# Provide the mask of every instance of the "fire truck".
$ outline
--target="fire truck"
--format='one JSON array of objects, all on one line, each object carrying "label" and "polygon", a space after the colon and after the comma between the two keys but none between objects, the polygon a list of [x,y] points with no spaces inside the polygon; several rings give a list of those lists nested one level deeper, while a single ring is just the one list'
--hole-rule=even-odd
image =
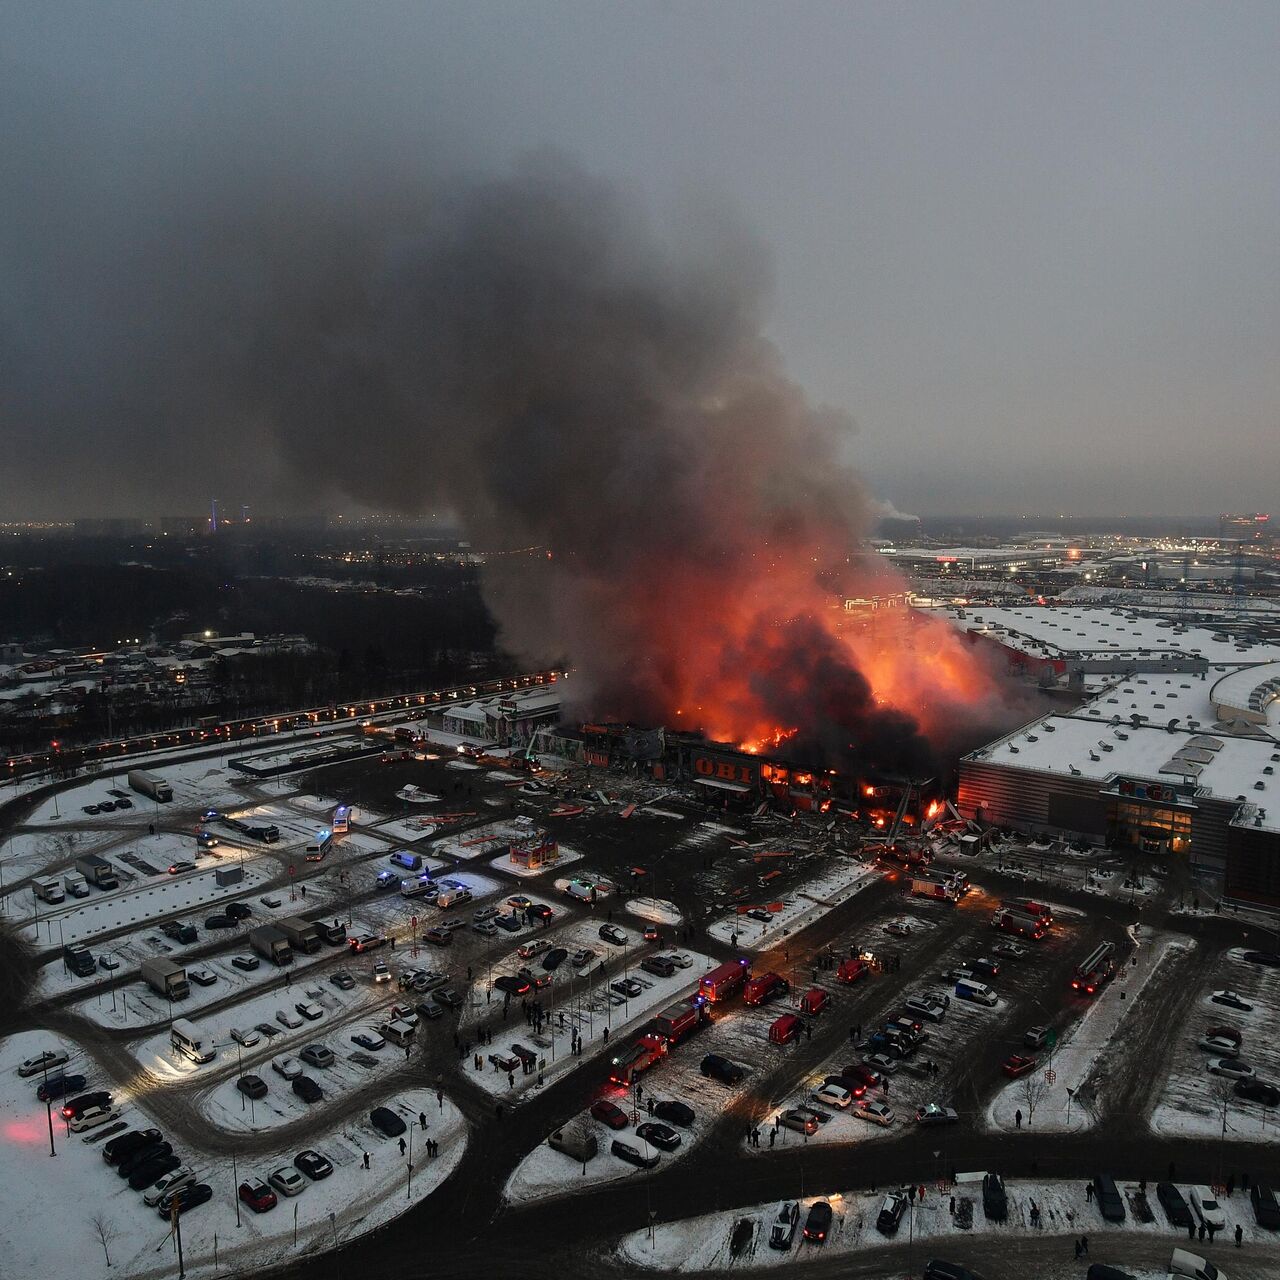
[{"label": "fire truck", "polygon": [[1114,975],[1116,967],[1113,943],[1107,942],[1101,944],[1084,959],[1074,970],[1071,985],[1074,992],[1086,995],[1096,994]]},{"label": "fire truck", "polygon": [[1046,930],[1037,918],[1014,908],[1001,906],[993,915],[990,927],[1013,933],[1033,941],[1039,941],[1045,936]]},{"label": "fire truck", "polygon": [[654,1033],[664,1039],[669,1045],[673,1046],[697,1030],[709,1020],[709,1010],[706,1000],[701,996],[692,996],[688,1001],[672,1006],[658,1015],[654,1020]]},{"label": "fire truck", "polygon": [[638,1076],[665,1057],[668,1051],[667,1041],[657,1034],[646,1034],[630,1047],[610,1060],[610,1081],[617,1085],[629,1088]]},{"label": "fire truck", "polygon": [[842,983],[851,984],[857,981],[869,973],[868,967],[863,959],[856,957],[843,960],[837,968],[836,977]]},{"label": "fire truck", "polygon": [[699,991],[710,1003],[720,1003],[730,998],[743,987],[749,976],[749,962],[745,957],[734,961],[725,962],[705,975],[700,982]]},{"label": "fire truck", "polygon": [[762,1005],[787,993],[790,989],[790,983],[780,975],[771,972],[755,976],[745,983],[743,990],[744,1003],[748,1005]]},{"label": "fire truck", "polygon": [[955,902],[959,895],[958,887],[951,881],[922,876],[913,878],[910,883],[910,892],[912,896],[924,897],[944,901]]}]

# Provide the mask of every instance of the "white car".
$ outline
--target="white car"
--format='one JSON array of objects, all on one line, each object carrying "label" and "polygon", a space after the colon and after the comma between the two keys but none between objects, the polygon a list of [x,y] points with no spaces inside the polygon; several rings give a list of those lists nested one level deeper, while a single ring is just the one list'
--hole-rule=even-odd
[{"label": "white car", "polygon": [[261,1038],[259,1033],[255,1030],[244,1030],[233,1027],[230,1031],[231,1038],[242,1047],[252,1047],[258,1044]]},{"label": "white car", "polygon": [[288,1197],[296,1196],[306,1189],[307,1181],[297,1169],[290,1165],[278,1167],[269,1174],[268,1182],[275,1190]]},{"label": "white car", "polygon": [[501,913],[498,907],[490,905],[476,909],[473,915],[473,922],[480,923],[490,921]]},{"label": "white car", "polygon": [[278,1010],[275,1015],[275,1020],[288,1029],[299,1029],[303,1024],[301,1018],[289,1011],[285,1010]]},{"label": "white car", "polygon": [[1207,1069],[1209,1073],[1237,1080],[1253,1078],[1256,1074],[1255,1069],[1239,1059],[1216,1057],[1208,1060]]},{"label": "white car", "polygon": [[271,1059],[271,1067],[286,1080],[292,1080],[301,1076],[303,1071],[301,1063],[295,1058],[290,1056],[282,1056]]},{"label": "white car", "polygon": [[25,1060],[18,1068],[18,1075],[22,1077],[28,1077],[68,1064],[69,1056],[66,1051],[49,1049],[32,1058]]},{"label": "white car", "polygon": [[386,983],[391,981],[391,972],[388,966],[383,962],[376,962],[373,967],[372,974],[375,983]]},{"label": "white car", "polygon": [[1189,1197],[1192,1209],[1196,1217],[1206,1228],[1211,1227],[1215,1230],[1225,1230],[1225,1216],[1213,1192],[1209,1187],[1201,1185],[1189,1188]]},{"label": "white car", "polygon": [[194,1171],[188,1167],[182,1166],[160,1177],[143,1195],[144,1204],[154,1207],[162,1197],[179,1188],[195,1181]]},{"label": "white car", "polygon": [[1233,1059],[1238,1058],[1240,1050],[1235,1041],[1222,1036],[1203,1036],[1199,1042],[1199,1047],[1219,1057]]},{"label": "white car", "polygon": [[866,1056],[863,1060],[866,1065],[886,1076],[891,1075],[897,1071],[900,1065],[898,1061],[883,1053],[876,1053]]},{"label": "white car", "polygon": [[852,1100],[852,1094],[848,1089],[836,1084],[825,1084],[815,1091],[814,1098],[819,1102],[842,1110],[848,1107]]},{"label": "white car", "polygon": [[886,1127],[893,1123],[896,1114],[883,1102],[864,1099],[857,1100],[852,1112],[864,1120]]},{"label": "white car", "polygon": [[692,957],[685,953],[672,953],[667,958],[678,968],[683,970],[691,968],[693,964]]}]

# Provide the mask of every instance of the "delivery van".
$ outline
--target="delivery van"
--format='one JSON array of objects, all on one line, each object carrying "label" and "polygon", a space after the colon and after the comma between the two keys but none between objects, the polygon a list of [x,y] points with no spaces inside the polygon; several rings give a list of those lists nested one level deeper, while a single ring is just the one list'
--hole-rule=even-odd
[{"label": "delivery van", "polygon": [[997,996],[991,989],[982,983],[972,979],[962,979],[957,982],[954,994],[958,998],[990,1007],[997,1005]]}]

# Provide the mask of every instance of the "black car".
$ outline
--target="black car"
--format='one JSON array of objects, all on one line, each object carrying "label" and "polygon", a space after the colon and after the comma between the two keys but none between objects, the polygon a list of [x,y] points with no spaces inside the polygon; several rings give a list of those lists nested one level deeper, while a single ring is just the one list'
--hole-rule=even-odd
[{"label": "black car", "polygon": [[183,1160],[174,1153],[170,1152],[163,1155],[158,1155],[135,1166],[128,1179],[130,1188],[134,1190],[142,1190],[152,1185],[163,1175],[181,1166]]},{"label": "black car", "polygon": [[611,1151],[614,1156],[638,1168],[647,1169],[653,1169],[658,1165],[659,1159],[658,1155],[646,1156],[636,1147],[628,1143],[615,1139],[611,1145]]},{"label": "black car", "polygon": [[49,1076],[47,1080],[39,1085],[37,1089],[37,1099],[42,1102],[56,1100],[83,1089],[86,1083],[86,1077],[79,1075],[58,1074]]},{"label": "black car", "polygon": [[237,955],[231,959],[231,964],[238,969],[245,972],[250,972],[255,970],[260,966],[260,962],[257,956],[243,955]]},{"label": "black car", "polygon": [[405,1133],[406,1127],[404,1120],[393,1111],[385,1107],[379,1107],[372,1110],[370,1114],[370,1122],[373,1126],[382,1136],[390,1138],[398,1137]]},{"label": "black car", "polygon": [[302,1150],[293,1160],[295,1167],[313,1181],[321,1180],[331,1175],[334,1167],[329,1160],[320,1153],[312,1149]]},{"label": "black car", "polygon": [[301,1098],[304,1102],[310,1104],[320,1101],[323,1097],[323,1092],[320,1086],[308,1076],[303,1075],[293,1079],[292,1088],[295,1094]]},{"label": "black car", "polygon": [[132,800],[125,796],[121,796],[116,799],[115,804],[116,810],[126,810],[134,808]]},{"label": "black car", "polygon": [[1171,1226],[1185,1228],[1192,1225],[1192,1218],[1190,1209],[1176,1185],[1170,1182],[1159,1182],[1156,1189],[1157,1197]]},{"label": "black car", "polygon": [[162,934],[181,944],[188,944],[195,943],[198,939],[198,932],[193,926],[177,921],[168,921],[160,926]]},{"label": "black car", "polygon": [[138,1148],[162,1141],[162,1135],[160,1130],[152,1128],[145,1130],[124,1133],[106,1142],[102,1150],[103,1159],[109,1165],[115,1165]]},{"label": "black car", "polygon": [[417,1003],[414,1008],[421,1018],[428,1020],[434,1020],[440,1018],[443,1014],[443,1010],[441,1006],[428,999]]},{"label": "black car", "polygon": [[517,997],[528,994],[531,989],[531,983],[516,975],[501,975],[493,981],[494,988],[506,994]]},{"label": "black car", "polygon": [[1235,1081],[1233,1091],[1237,1097],[1259,1103],[1264,1107],[1271,1108],[1280,1105],[1280,1088],[1261,1080],[1253,1078]]},{"label": "black car", "polygon": [[1269,967],[1280,967],[1280,952],[1250,950],[1244,953],[1243,959],[1248,962]]},{"label": "black car", "polygon": [[526,917],[530,920],[536,919],[545,920],[550,920],[555,915],[553,910],[549,905],[538,903],[532,903],[525,910]]},{"label": "black car", "polygon": [[658,1118],[669,1123],[685,1128],[691,1127],[694,1123],[695,1115],[693,1109],[686,1104],[675,1100],[669,1100],[656,1103],[652,1112]]},{"label": "black car", "polygon": [[1277,1204],[1276,1196],[1268,1184],[1255,1181],[1250,1188],[1250,1196],[1257,1224],[1264,1229],[1272,1231],[1280,1229],[1280,1204]]},{"label": "black car", "polygon": [[205,928],[211,930],[228,930],[237,928],[237,921],[229,916],[224,914],[207,917],[204,923]]},{"label": "black car", "polygon": [[544,956],[541,963],[544,971],[552,972],[558,968],[568,956],[568,950],[562,947],[553,947]]},{"label": "black car", "polygon": [[724,1084],[732,1086],[741,1082],[745,1074],[742,1068],[735,1063],[717,1054],[708,1054],[702,1060],[700,1066],[700,1072],[705,1077],[714,1079]]},{"label": "black car", "polygon": [[1002,1222],[1006,1220],[1008,1207],[1006,1193],[1002,1178],[997,1173],[985,1173],[983,1180],[983,1208],[985,1217],[992,1221]]},{"label": "black car", "polygon": [[247,1074],[239,1078],[237,1085],[238,1090],[247,1097],[256,1100],[263,1098],[268,1095],[268,1088],[265,1082],[259,1076],[252,1074]]},{"label": "black car", "polygon": [[453,1010],[461,1008],[464,1002],[460,994],[451,988],[441,988],[432,993],[433,1000],[439,1004]]},{"label": "black car", "polygon": [[225,906],[223,914],[235,920],[243,920],[252,917],[252,910],[248,905],[240,902],[234,902]]},{"label": "black car", "polygon": [[663,1151],[670,1152],[676,1150],[681,1144],[681,1136],[667,1125],[656,1122],[646,1122],[639,1125],[636,1130],[636,1135],[643,1140]]},{"label": "black car", "polygon": [[817,1243],[824,1243],[830,1232],[833,1216],[831,1204],[825,1200],[817,1200],[809,1209],[803,1230],[804,1239]]},{"label": "black car", "polygon": [[897,1193],[885,1196],[876,1219],[876,1229],[885,1235],[896,1235],[901,1221],[908,1208],[908,1202],[905,1196]]},{"label": "black car", "polygon": [[924,1272],[924,1280],[981,1280],[980,1276],[959,1264],[949,1262],[942,1260],[932,1260],[927,1265]]},{"label": "black car", "polygon": [[172,1154],[172,1145],[167,1142],[152,1142],[136,1148],[116,1164],[116,1172],[122,1179],[129,1178],[138,1167],[157,1157]]},{"label": "black car", "polygon": [[212,1197],[211,1186],[203,1183],[186,1184],[175,1191],[172,1199],[164,1198],[157,1205],[158,1214],[164,1218],[169,1218],[174,1208],[181,1214],[209,1201]]},{"label": "black car", "polygon": [[1125,1220],[1125,1211],[1124,1202],[1113,1178],[1109,1175],[1101,1174],[1094,1178],[1095,1201],[1104,1221],[1121,1222]]},{"label": "black car", "polygon": [[670,977],[675,971],[676,965],[667,956],[650,956],[641,961],[640,968],[645,971],[659,977]]}]

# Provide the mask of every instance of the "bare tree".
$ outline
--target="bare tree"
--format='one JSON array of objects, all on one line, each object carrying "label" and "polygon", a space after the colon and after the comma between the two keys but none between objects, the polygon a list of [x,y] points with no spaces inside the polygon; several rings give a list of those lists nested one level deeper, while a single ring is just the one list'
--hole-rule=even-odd
[{"label": "bare tree", "polygon": [[1026,1110],[1028,1127],[1031,1127],[1035,1110],[1044,1099],[1050,1087],[1043,1078],[1031,1071],[1024,1077],[1022,1083],[1022,1095]]},{"label": "bare tree", "polygon": [[112,1264],[109,1253],[109,1245],[119,1234],[114,1222],[99,1213],[91,1219],[91,1224],[102,1245],[107,1266],[111,1268]]}]

